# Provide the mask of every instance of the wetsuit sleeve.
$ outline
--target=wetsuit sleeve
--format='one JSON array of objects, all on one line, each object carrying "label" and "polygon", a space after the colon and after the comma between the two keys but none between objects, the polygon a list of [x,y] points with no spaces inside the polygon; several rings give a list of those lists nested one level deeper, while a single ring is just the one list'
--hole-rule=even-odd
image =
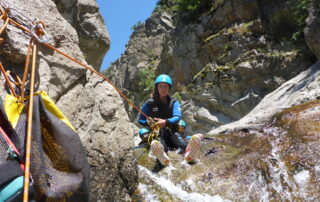
[{"label": "wetsuit sleeve", "polygon": [[[138,123],[144,126],[148,126],[147,120],[145,116],[144,115],[140,113],[138,121]],[[142,107],[142,112],[146,114],[146,115],[150,114],[150,110],[147,104],[145,103]]]},{"label": "wetsuit sleeve", "polygon": [[181,110],[180,105],[178,101],[177,101],[173,103],[173,108],[172,117],[168,119],[168,123],[170,124],[174,124],[178,122],[181,118]]}]

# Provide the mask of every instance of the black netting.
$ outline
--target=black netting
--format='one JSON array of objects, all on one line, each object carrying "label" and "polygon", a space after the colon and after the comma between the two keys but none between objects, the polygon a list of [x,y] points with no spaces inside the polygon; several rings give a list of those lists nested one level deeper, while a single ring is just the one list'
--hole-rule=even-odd
[{"label": "black netting", "polygon": [[19,163],[16,159],[10,158],[9,157],[8,153],[9,145],[5,138],[4,139],[4,135],[8,136],[18,149],[19,151],[19,145],[22,145],[21,144],[17,135],[11,125],[9,121],[8,121],[3,109],[2,101],[0,98],[0,125],[1,129],[6,133],[4,134],[0,134],[0,187],[4,186],[12,180],[17,177],[23,175],[23,173],[19,165]]},{"label": "black netting", "polygon": [[[87,162],[85,153],[79,137],[75,131],[70,128],[63,122],[45,108],[41,96],[35,96],[34,100],[32,126],[32,134],[31,155],[30,170],[34,184],[37,201],[89,201],[89,166]],[[15,130],[20,140],[24,140],[27,126],[26,114],[27,110],[25,108],[20,116]]]}]

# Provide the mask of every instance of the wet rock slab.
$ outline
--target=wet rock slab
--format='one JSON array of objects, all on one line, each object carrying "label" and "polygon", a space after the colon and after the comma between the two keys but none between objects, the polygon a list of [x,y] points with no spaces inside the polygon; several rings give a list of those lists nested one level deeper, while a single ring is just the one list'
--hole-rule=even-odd
[{"label": "wet rock slab", "polygon": [[315,100],[286,110],[274,116],[270,122],[259,130],[247,129],[229,134],[221,134],[213,137],[204,139],[199,154],[199,160],[193,165],[189,164],[183,160],[183,156],[177,152],[172,151],[168,153],[171,160],[170,166],[161,169],[147,149],[140,153],[139,164],[139,173],[140,191],[138,195],[143,198],[152,200],[179,201],[215,200],[219,201],[230,200],[244,200],[248,201],[255,200],[305,200],[310,201],[318,199],[320,191],[319,185],[320,177],[320,137],[320,127],[319,123],[320,111],[320,100]]}]

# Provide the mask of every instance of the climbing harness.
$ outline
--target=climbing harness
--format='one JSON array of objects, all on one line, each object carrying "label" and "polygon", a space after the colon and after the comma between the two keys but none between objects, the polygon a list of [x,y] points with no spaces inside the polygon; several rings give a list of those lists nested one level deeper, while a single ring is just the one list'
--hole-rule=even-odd
[{"label": "climbing harness", "polygon": [[[38,19],[35,20],[31,23],[27,23],[22,20],[17,20],[18,18],[13,19],[14,17],[10,14],[10,10],[14,10],[21,15],[30,22],[30,18],[25,16],[15,9],[11,8],[3,3],[5,2],[0,2],[0,10],[1,14],[0,19],[3,19],[5,22],[0,29],[0,34],[5,30],[8,24],[12,24],[16,26],[25,32],[32,36],[31,37],[28,47],[23,77],[22,81],[19,80],[20,87],[21,93],[20,101],[23,102],[25,101],[25,87],[27,79],[29,68],[29,62],[31,54],[31,49],[33,50],[32,57],[32,64],[30,78],[30,91],[28,113],[27,135],[26,142],[26,149],[24,185],[24,189],[23,200],[24,202],[28,201],[28,193],[30,174],[30,162],[32,127],[33,100],[34,92],[35,73],[36,57],[36,52],[37,48],[34,41],[36,41],[48,48],[62,55],[78,64],[101,77],[105,81],[109,83],[132,107],[151,121],[151,132],[148,138],[148,144],[151,145],[152,140],[157,139],[159,135],[160,128],[156,122],[151,118],[149,117],[130,101],[128,97],[112,83],[109,79],[99,72],[85,64],[61,51],[62,50],[57,49],[48,43],[49,42],[49,38],[45,30],[45,24]],[[1,71],[5,78],[7,84],[13,96],[17,98],[18,97],[13,87],[10,80],[4,69],[0,61],[0,67]],[[4,39],[0,38],[0,43],[2,43]]]}]

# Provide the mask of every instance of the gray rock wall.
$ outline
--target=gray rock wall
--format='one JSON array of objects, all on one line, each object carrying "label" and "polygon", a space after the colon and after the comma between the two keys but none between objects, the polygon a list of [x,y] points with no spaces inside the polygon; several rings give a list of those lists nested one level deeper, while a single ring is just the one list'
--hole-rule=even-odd
[{"label": "gray rock wall", "polygon": [[[172,77],[174,85],[172,94],[182,99],[183,118],[187,121],[189,133],[206,132],[220,126],[240,119],[252,110],[261,100],[264,96],[273,91],[287,81],[306,69],[316,61],[316,59],[303,40],[296,42],[291,39],[293,34],[301,29],[297,24],[298,20],[295,13],[300,1],[248,0],[237,1],[233,0],[226,0],[222,1],[212,1],[213,7],[192,21],[184,19],[185,13],[172,13],[171,22],[175,27],[167,29],[163,39],[158,41],[161,47],[159,51],[160,55],[156,55],[157,60],[155,74],[167,73]],[[152,39],[145,34],[138,34],[134,32],[123,56],[113,65],[111,74],[115,74],[123,80],[115,83],[133,93],[133,99],[141,106],[141,101],[137,102],[137,96],[145,91],[139,85],[138,76],[132,76],[140,73],[138,70],[147,68],[148,60],[142,57],[135,57],[142,52],[151,51],[153,47],[145,46],[143,41]],[[128,58],[133,59],[140,58],[139,63],[128,62]],[[141,25],[137,32],[145,33],[144,29],[145,25]],[[136,116],[129,110],[132,121]],[[158,14],[152,16],[150,20],[155,18]],[[317,40],[316,36],[311,38]]]},{"label": "gray rock wall", "polygon": [[224,125],[212,130],[207,134],[214,135],[222,133],[228,133],[237,130],[259,128],[263,125],[273,116],[277,113],[282,111],[285,109],[313,100],[320,99],[320,66],[319,62],[318,62],[305,71],[301,73],[297,76],[286,82],[277,89],[264,97],[258,105],[249,113],[238,121],[228,124]]},{"label": "gray rock wall", "polygon": [[[135,126],[130,123],[122,101],[117,92],[108,84],[82,67],[59,54],[48,49],[41,44],[37,44],[38,49],[36,77],[36,90],[45,90],[75,127],[82,141],[88,155],[88,159],[91,169],[91,201],[130,201],[130,196],[137,187],[137,177],[136,162],[132,155],[133,135],[136,130]],[[38,18],[44,22],[50,39],[49,43],[64,52],[86,64],[95,59],[96,64],[91,63],[97,70],[105,52],[108,48],[109,39],[95,1],[82,2],[68,1],[55,1],[59,5],[72,6],[75,2],[77,6],[70,10],[61,11],[53,1],[36,0],[28,2],[19,0],[5,2],[12,8],[12,14],[26,24],[31,23],[25,16],[31,19]],[[0,46],[0,59],[5,67],[15,72],[22,77],[28,43],[31,36],[10,24],[2,35],[4,42]],[[100,49],[91,44],[86,45],[93,49],[86,49],[81,41],[83,37],[91,40],[102,48]],[[102,37],[103,42],[94,41],[98,38]],[[0,94],[4,94],[6,90],[2,89]],[[91,22],[96,18],[101,21]],[[1,77],[1,84],[4,82],[3,77]],[[84,37],[82,31],[88,34]],[[1,26],[4,21],[0,21]]]},{"label": "gray rock wall", "polygon": [[76,29],[79,39],[79,45],[86,59],[86,61],[96,69],[99,70],[104,56],[110,47],[110,38],[108,33],[105,27],[104,21],[102,17],[99,13],[99,8],[95,0],[54,0],[57,6],[58,10],[65,19]]},{"label": "gray rock wall", "polygon": [[[156,14],[147,19],[145,23],[136,27],[132,34],[124,52],[119,59],[115,61],[107,71],[107,75],[118,87],[126,92],[137,106],[141,106],[145,99],[150,96],[151,89],[144,89],[140,85],[154,75],[155,71],[159,64],[160,60],[160,56],[163,51],[163,46],[165,43],[165,37],[168,32],[174,28],[172,16],[165,12]],[[129,116],[132,121],[136,118],[137,112],[127,105],[126,108],[128,112]],[[143,75],[142,71],[146,71]]]},{"label": "gray rock wall", "polygon": [[304,31],[306,41],[311,51],[316,55],[319,60],[320,58],[320,39],[319,35],[320,29],[320,1],[316,0],[314,0],[309,10],[309,16],[307,20],[307,26]]}]

